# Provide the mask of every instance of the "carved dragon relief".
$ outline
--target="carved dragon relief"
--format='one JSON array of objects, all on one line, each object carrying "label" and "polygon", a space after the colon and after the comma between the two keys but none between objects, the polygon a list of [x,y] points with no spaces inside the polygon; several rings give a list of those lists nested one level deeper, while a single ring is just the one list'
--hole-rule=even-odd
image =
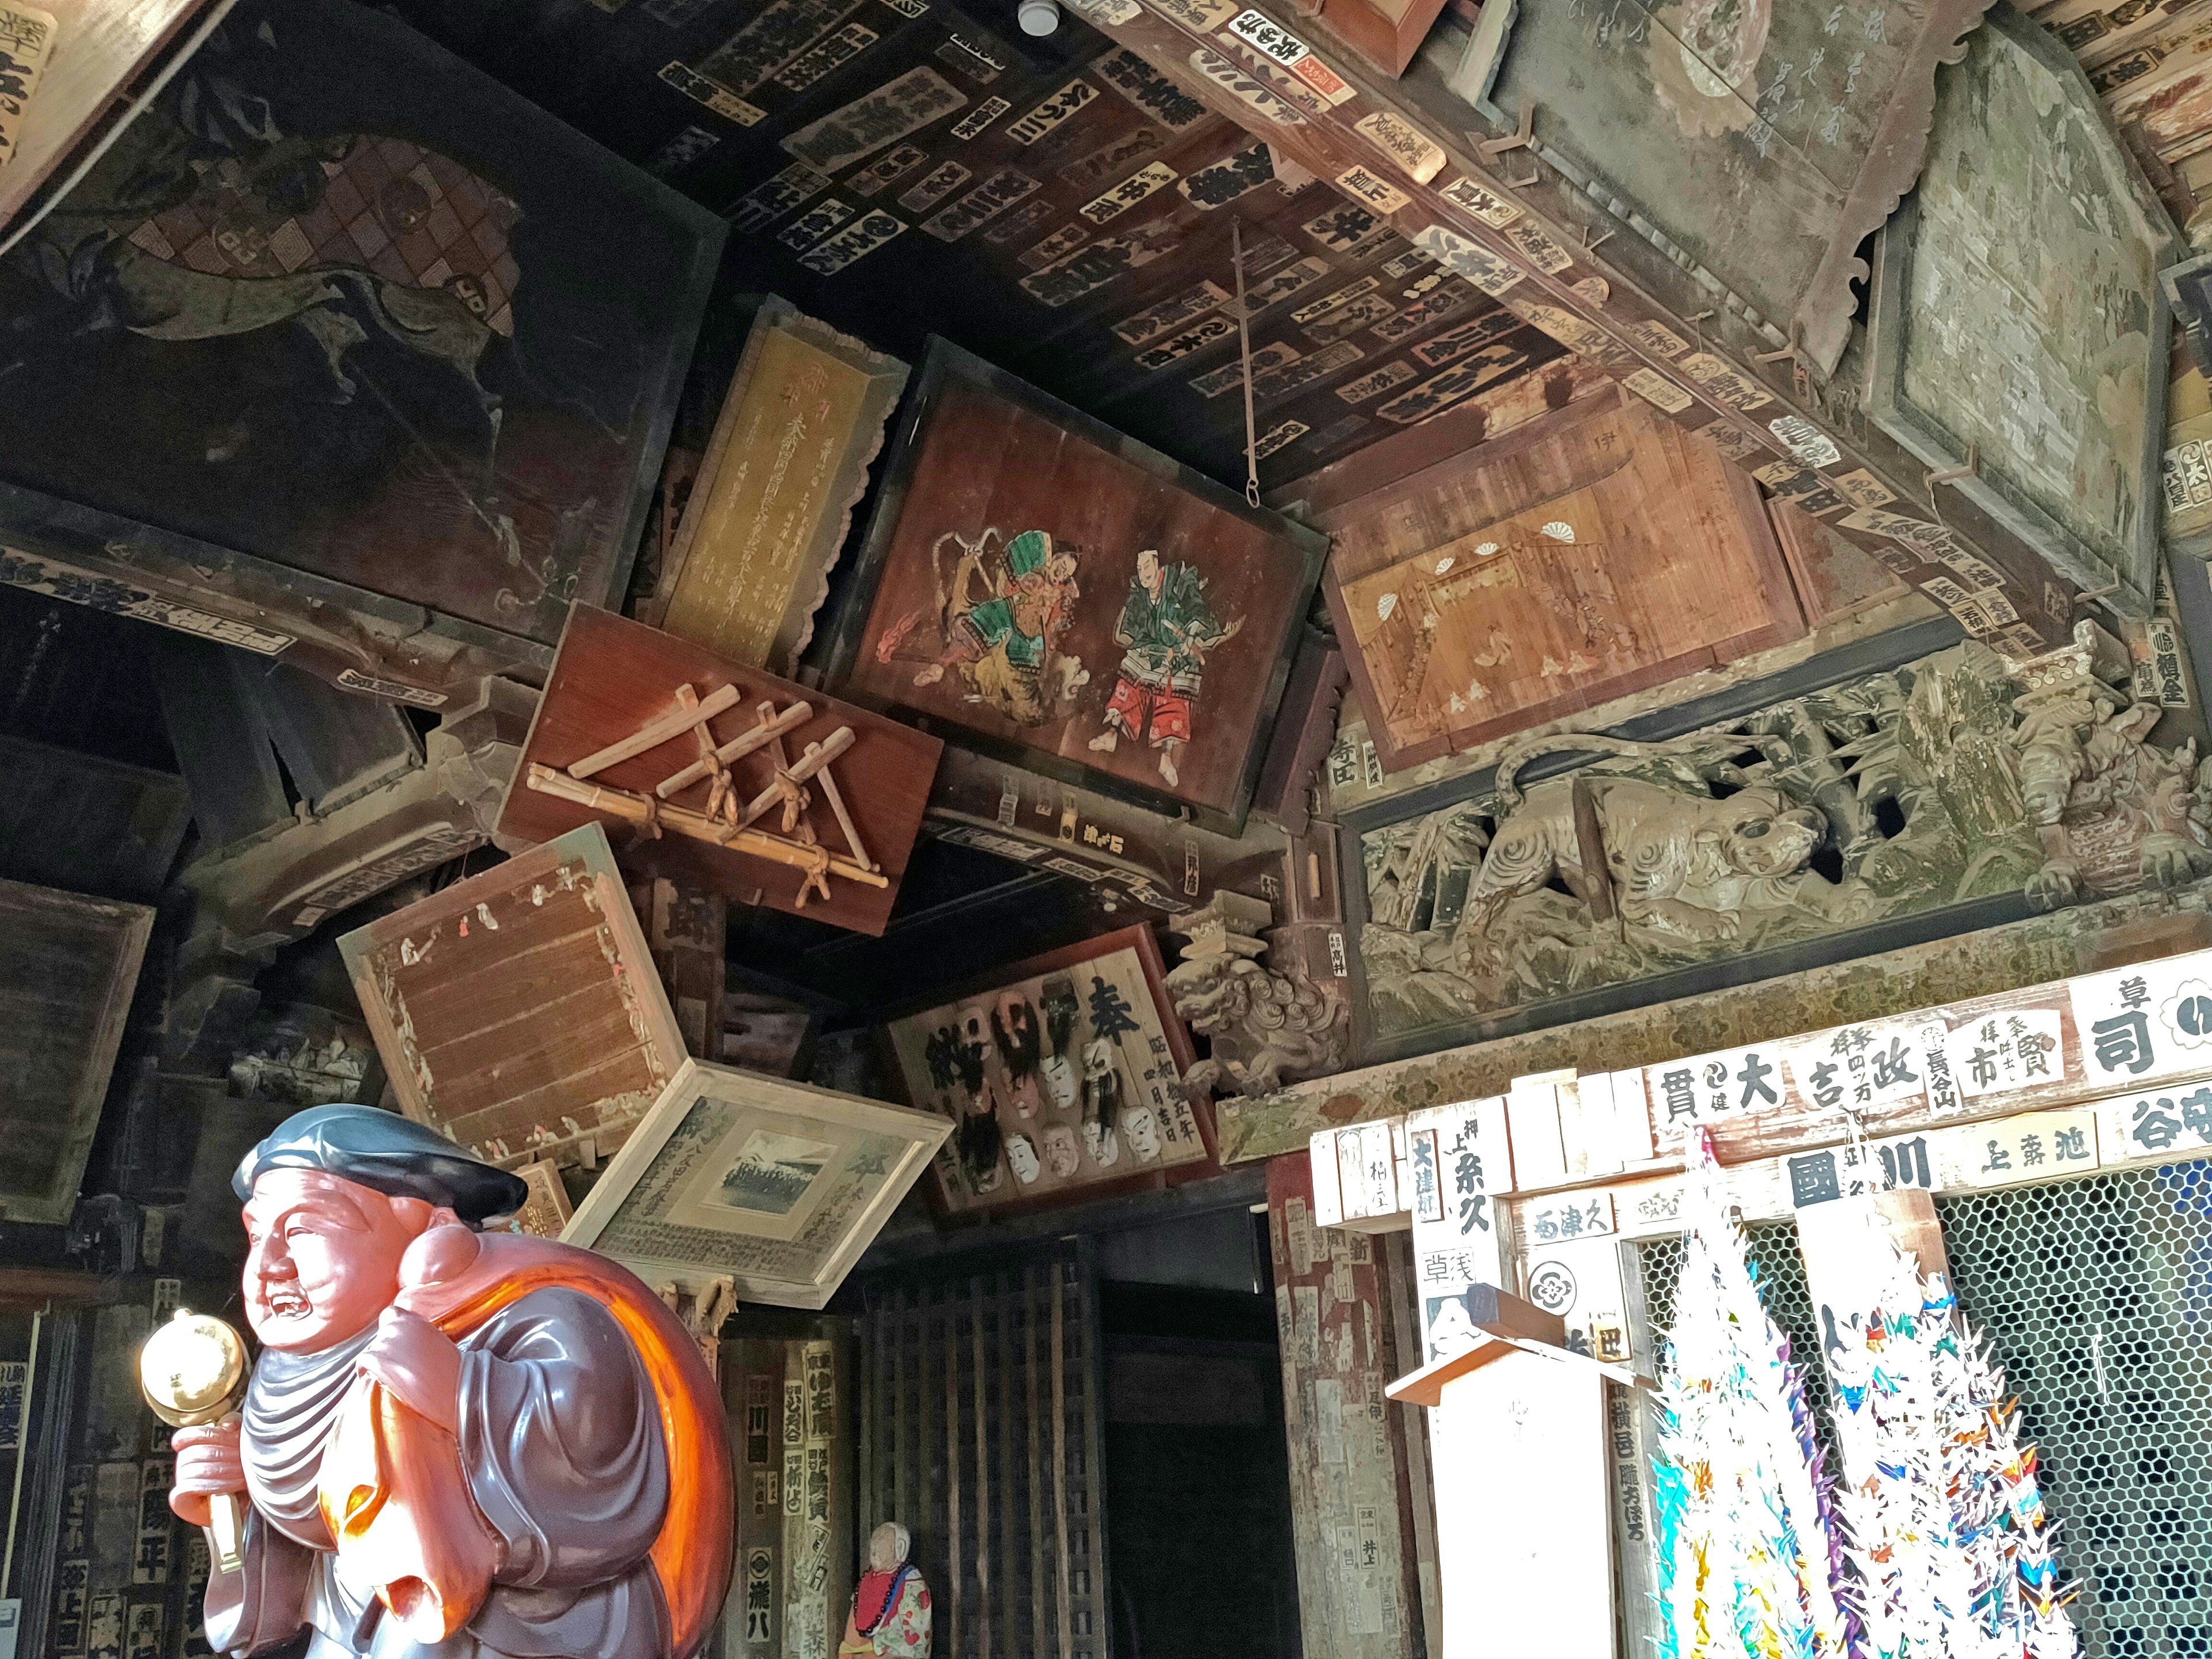
[{"label": "carved dragon relief", "polygon": [[[1380,1036],[1492,1013],[2008,890],[2046,907],[2212,873],[2212,760],[2200,767],[2193,742],[2168,751],[2143,741],[2160,714],[2092,671],[2101,654],[2083,643],[2018,666],[1972,641],[1887,673],[1817,691],[1662,744],[1577,734],[1533,738],[1507,751],[1492,793],[1367,835],[1363,849],[1370,912],[1360,941],[1375,1027]],[[1521,787],[1530,762],[1570,751],[1601,756],[1571,773]]]}]

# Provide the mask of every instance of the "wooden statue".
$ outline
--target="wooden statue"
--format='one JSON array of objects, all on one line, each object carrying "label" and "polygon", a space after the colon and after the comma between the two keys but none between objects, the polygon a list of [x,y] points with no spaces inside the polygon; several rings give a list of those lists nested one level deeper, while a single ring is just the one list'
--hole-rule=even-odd
[{"label": "wooden statue", "polygon": [[732,1531],[729,1455],[720,1401],[694,1339],[642,1283],[606,1258],[540,1238],[476,1230],[525,1202],[525,1182],[470,1156],[427,1127],[370,1107],[338,1103],[296,1113],[246,1156],[234,1178],[249,1237],[242,1300],[262,1351],[237,1417],[178,1430],[172,1507],[189,1522],[210,1525],[213,1505],[246,1500],[239,1566],[211,1574],[205,1597],[206,1639],[219,1651],[245,1655],[308,1632],[310,1659],[434,1648],[482,1658],[559,1653],[571,1659],[691,1659],[710,1636],[728,1584]]},{"label": "wooden statue", "polygon": [[896,1522],[884,1522],[870,1534],[867,1567],[856,1589],[839,1654],[854,1659],[859,1656],[882,1656],[885,1659],[929,1659],[932,1638],[931,1595],[917,1570],[908,1561],[911,1539],[908,1528]]},{"label": "wooden statue", "polygon": [[1326,1074],[1343,1066],[1350,1038],[1349,1007],[1337,987],[1306,975],[1292,951],[1274,951],[1280,969],[1261,963],[1271,947],[1258,934],[1273,918],[1267,902],[1223,890],[1204,908],[1182,919],[1176,928],[1191,939],[1165,981],[1178,1014],[1194,1031],[1209,1037],[1212,1053],[1185,1073],[1183,1082],[1190,1089],[1263,1095],[1295,1079]]}]

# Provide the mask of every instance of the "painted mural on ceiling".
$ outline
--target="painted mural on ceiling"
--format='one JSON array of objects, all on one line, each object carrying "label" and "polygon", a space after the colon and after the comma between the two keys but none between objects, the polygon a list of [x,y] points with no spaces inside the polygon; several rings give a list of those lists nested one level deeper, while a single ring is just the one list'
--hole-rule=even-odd
[{"label": "painted mural on ceiling", "polygon": [[[416,5],[415,21],[512,85],[732,222],[731,271],[892,351],[916,351],[924,331],[938,331],[1215,477],[1242,481],[1244,444],[1232,220],[1242,227],[1261,483],[1272,487],[1446,410],[1492,404],[1499,430],[1567,398],[1563,348],[1410,246],[1374,208],[1277,165],[1268,149],[1135,53],[1117,47],[1070,14],[1042,40],[999,33],[942,0],[602,0],[593,9],[545,1],[525,9]],[[1194,66],[1241,97],[1273,107],[1295,94],[1224,58]]]}]

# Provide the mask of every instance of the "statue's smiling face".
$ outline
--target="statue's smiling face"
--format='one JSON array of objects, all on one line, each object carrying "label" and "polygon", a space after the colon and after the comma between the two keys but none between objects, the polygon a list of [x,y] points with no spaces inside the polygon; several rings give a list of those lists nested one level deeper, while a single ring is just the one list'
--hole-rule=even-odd
[{"label": "statue's smiling face", "polygon": [[436,1212],[419,1199],[393,1198],[321,1170],[281,1167],[261,1174],[242,1212],[250,1243],[242,1280],[246,1309],[253,1333],[268,1347],[310,1352],[329,1347],[367,1330],[398,1295],[399,1260]]}]

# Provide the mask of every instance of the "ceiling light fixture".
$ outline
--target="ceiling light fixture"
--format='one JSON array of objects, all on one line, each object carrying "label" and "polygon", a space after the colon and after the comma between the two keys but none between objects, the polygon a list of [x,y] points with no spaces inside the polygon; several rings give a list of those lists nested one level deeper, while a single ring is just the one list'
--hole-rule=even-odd
[{"label": "ceiling light fixture", "polygon": [[1055,33],[1060,22],[1060,9],[1054,0],[1021,0],[1017,14],[1023,31],[1032,36],[1046,36]]}]

